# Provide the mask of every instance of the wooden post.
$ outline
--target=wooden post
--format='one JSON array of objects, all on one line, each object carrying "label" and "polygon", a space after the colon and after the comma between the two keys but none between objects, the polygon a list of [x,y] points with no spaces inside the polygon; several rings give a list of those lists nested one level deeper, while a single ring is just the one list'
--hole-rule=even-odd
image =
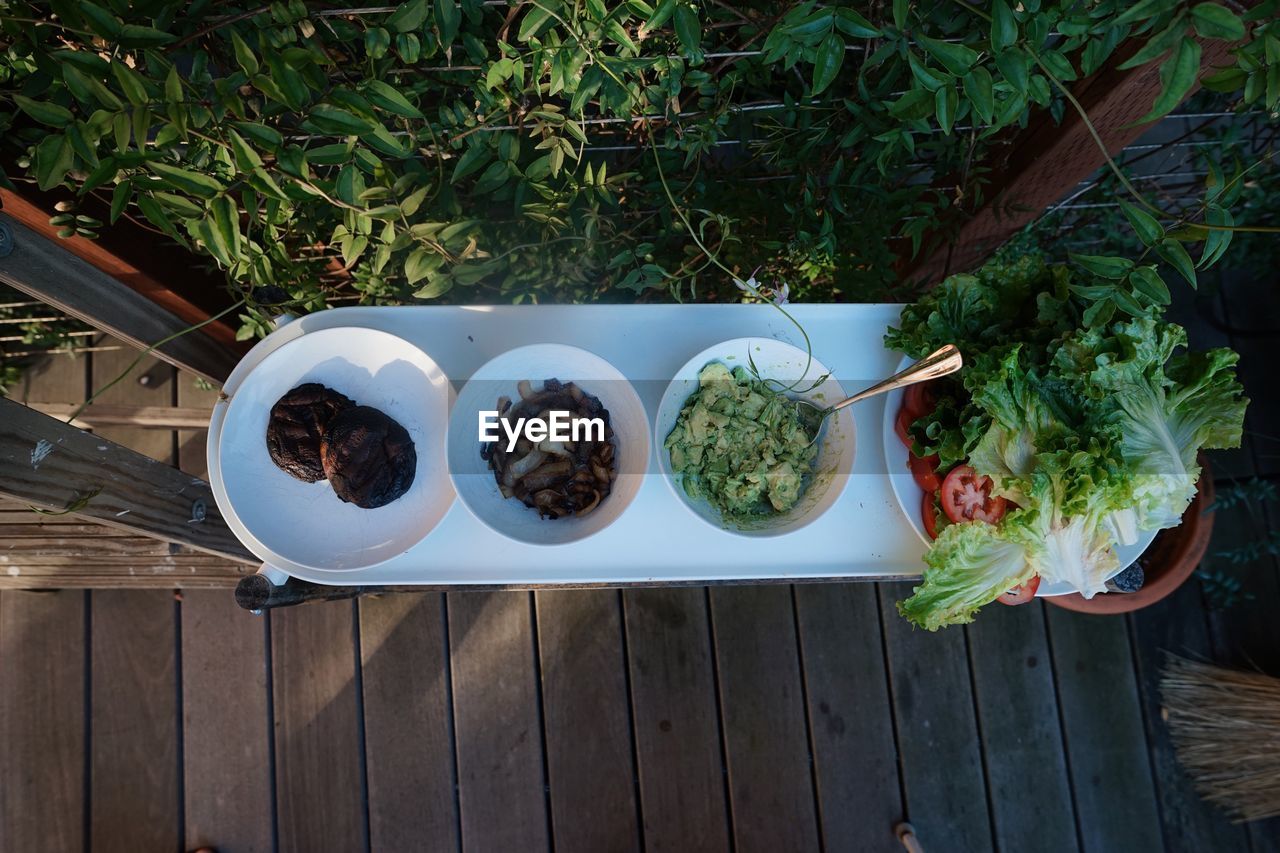
[{"label": "wooden post", "polygon": [[[44,193],[28,184],[16,190],[0,189],[0,210],[27,228],[123,284],[176,316],[186,325],[194,325],[217,311],[216,305],[232,302],[223,291],[224,279],[219,273],[208,271],[181,246],[164,240],[125,217],[108,228],[101,229],[97,239],[57,236],[60,229],[50,224],[51,212],[59,201],[74,201],[80,211],[106,221],[109,206],[91,195],[80,199],[61,187]],[[235,340],[235,327],[227,320],[218,320],[203,328],[202,333],[229,347],[244,346]],[[183,293],[200,296],[197,304],[184,297]]]},{"label": "wooden post", "polygon": [[[1042,111],[1026,131],[1015,136],[1006,163],[984,163],[1000,178],[986,190],[987,202],[971,214],[954,238],[905,265],[901,277],[930,285],[950,274],[975,268],[1014,234],[1105,164],[1102,152],[1076,111],[1069,104],[1060,125]],[[1161,87],[1157,62],[1123,71],[1114,68],[1140,47],[1135,41],[1128,50],[1121,49],[1105,68],[1072,88],[1113,158],[1153,124],[1133,125],[1149,111]],[[1202,39],[1201,76],[1212,73],[1214,67],[1229,64],[1229,42]]]},{"label": "wooden post", "polygon": [[49,511],[63,512],[158,539],[174,542],[240,562],[259,562],[242,546],[220,516],[208,484],[167,465],[7,399],[0,399],[0,495]]},{"label": "wooden post", "polygon": [[[87,262],[9,216],[0,214],[0,228],[5,229],[9,251],[0,254],[0,281],[35,298],[39,299],[92,326],[143,349],[191,325]],[[238,352],[195,330],[154,350],[156,357],[220,384],[231,372],[239,358]]]}]

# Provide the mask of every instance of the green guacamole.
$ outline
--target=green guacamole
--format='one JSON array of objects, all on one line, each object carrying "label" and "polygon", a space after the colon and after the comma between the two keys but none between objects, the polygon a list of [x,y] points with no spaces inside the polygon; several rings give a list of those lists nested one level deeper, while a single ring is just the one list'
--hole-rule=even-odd
[{"label": "green guacamole", "polygon": [[728,520],[785,512],[798,502],[818,450],[785,397],[770,388],[739,365],[731,371],[720,362],[710,362],[699,372],[699,390],[686,401],[671,432],[664,441],[674,473],[683,475],[684,490],[693,498],[704,498]]}]

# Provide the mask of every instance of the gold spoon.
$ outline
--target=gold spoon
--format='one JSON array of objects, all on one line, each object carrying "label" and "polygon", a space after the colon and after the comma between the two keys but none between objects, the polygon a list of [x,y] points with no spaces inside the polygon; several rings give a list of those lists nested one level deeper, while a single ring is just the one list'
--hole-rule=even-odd
[{"label": "gold spoon", "polygon": [[934,379],[957,372],[963,365],[962,355],[956,346],[948,344],[884,380],[854,395],[825,408],[803,398],[793,398],[797,415],[808,432],[814,436],[813,441],[817,441],[829,415],[862,400],[910,385]]}]

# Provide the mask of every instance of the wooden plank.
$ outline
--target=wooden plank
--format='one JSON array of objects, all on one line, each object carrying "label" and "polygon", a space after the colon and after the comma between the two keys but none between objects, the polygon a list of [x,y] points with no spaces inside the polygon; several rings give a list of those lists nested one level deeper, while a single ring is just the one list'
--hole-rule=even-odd
[{"label": "wooden plank", "polygon": [[880,584],[881,617],[883,622],[907,816],[925,849],[986,850],[993,847],[979,739],[963,629],[949,628],[931,633],[914,628],[896,612],[895,602],[911,595],[911,583]]},{"label": "wooden plank", "polygon": [[806,851],[818,848],[818,826],[792,595],[788,587],[743,586],[711,590],[711,608],[735,846],[738,851]]},{"label": "wooden plank", "polygon": [[1159,686],[1160,672],[1166,652],[1202,660],[1212,660],[1211,645],[1199,581],[1193,576],[1169,597],[1130,616],[1130,633],[1136,660],[1140,694],[1160,811],[1168,849],[1174,853],[1193,853],[1214,849],[1248,850],[1247,833],[1243,827],[1231,823],[1221,811],[1200,798],[1188,776],[1178,763],[1163,715]]},{"label": "wooden plank", "polygon": [[112,590],[91,593],[90,847],[95,851],[173,850],[179,848],[182,807],[179,796],[181,772],[178,742],[178,675],[176,669],[176,629],[174,593],[167,590]]},{"label": "wooden plank", "polygon": [[56,853],[84,848],[85,734],[86,600],[83,592],[38,593],[7,591],[0,593],[0,764],[5,770],[0,792],[0,836],[7,850]]},{"label": "wooden plank", "polygon": [[606,590],[584,591],[540,591],[535,594],[552,822],[556,853],[640,850],[629,702],[620,609],[620,593]]},{"label": "wooden plank", "polygon": [[[100,231],[97,240],[78,237],[62,238],[57,236],[58,228],[50,224],[51,212],[60,196],[71,198],[70,193],[60,189],[42,193],[28,185],[15,190],[0,189],[0,206],[5,213],[60,249],[72,254],[188,323],[206,320],[214,305],[230,303],[223,292],[224,280],[220,272],[193,264],[191,253],[171,241],[155,239],[155,235],[123,219]],[[246,345],[236,341],[233,323],[220,319],[206,327],[210,337],[228,347],[239,349]],[[105,221],[108,208],[90,195],[76,200],[83,210]],[[177,284],[202,304],[195,304],[173,289]]]},{"label": "wooden plank", "polygon": [[442,595],[403,595],[368,598],[359,607],[371,849],[391,851],[425,850],[454,851],[459,849],[458,813],[447,643]]},{"label": "wooden plank", "polygon": [[[0,543],[0,555],[8,555],[13,563],[19,564],[25,559],[37,564],[42,557],[55,557],[69,555],[83,558],[89,554],[94,556],[127,557],[137,557],[140,564],[145,564],[145,558],[171,556],[176,547],[167,542],[142,536],[119,535],[90,537],[88,543],[82,538],[71,539],[69,544],[65,537],[51,536],[40,536],[15,537],[11,540]],[[186,555],[208,563],[219,564],[227,562],[224,558],[201,552],[190,552]]]},{"label": "wooden plank", "polygon": [[725,787],[713,651],[710,638],[706,589],[694,588],[649,588],[623,592],[644,842],[648,851],[726,851],[730,849],[727,797]]},{"label": "wooden plank", "polygon": [[[101,488],[74,515],[140,534],[176,542],[239,561],[256,562],[221,520],[208,484],[184,474],[155,459],[130,450],[100,435],[92,436],[8,399],[0,399],[0,495],[57,512],[74,505]],[[192,511],[198,500],[207,512],[203,522],[192,523]]]},{"label": "wooden plank", "polygon": [[888,853],[902,849],[890,830],[903,815],[896,747],[876,589],[871,584],[846,584],[795,586],[796,609],[812,739],[823,848],[826,852],[861,851]]},{"label": "wooden plank", "polygon": [[1045,635],[1043,604],[1037,602],[1021,607],[988,606],[968,629],[970,656],[997,847],[1003,850],[1078,851],[1070,784],[1066,765],[1052,665]]},{"label": "wooden plank", "polygon": [[183,747],[184,757],[185,850],[206,846],[250,853],[273,850],[273,811],[266,617],[254,617],[238,608],[229,590],[194,590],[183,593],[181,606]]},{"label": "wooden plank", "polygon": [[0,571],[0,589],[24,590],[57,588],[78,589],[221,589],[231,593],[240,577],[254,569],[243,564],[223,563],[208,566],[184,565],[177,561],[172,565],[157,565],[154,561],[104,564],[100,561],[82,554],[74,557],[66,557],[57,565],[22,566],[20,575],[16,577]]},{"label": "wooden plank", "polygon": [[1161,827],[1126,624],[1122,617],[1084,615],[1051,606],[1046,610],[1051,650],[1058,682],[1060,707],[1077,816],[1077,827],[1083,852],[1163,849]]},{"label": "wooden plank", "polygon": [[280,850],[307,853],[318,850],[357,851],[368,849],[360,723],[361,697],[357,689],[353,603],[342,602],[289,609],[270,615],[276,773],[276,802]]},{"label": "wooden plank", "polygon": [[202,414],[203,420],[193,429],[180,429],[178,435],[180,469],[193,476],[207,479],[207,426],[219,393],[217,389],[209,386],[192,374],[180,370],[177,379],[177,403],[179,407]]},{"label": "wooden plank", "polygon": [[[0,214],[0,222],[12,230],[13,252],[0,260],[0,282],[42,301],[65,313],[140,349],[145,349],[187,328],[191,325],[50,240],[43,237],[8,215]],[[238,354],[230,347],[213,339],[200,330],[195,330],[158,346],[154,353],[165,361],[219,383],[228,376],[238,360]]]},{"label": "wooden plank", "polygon": [[447,596],[456,734],[461,833],[463,849],[536,851],[550,849],[540,713],[531,594],[527,593],[487,593],[459,592]]},{"label": "wooden plank", "polygon": [[[931,284],[951,273],[972,269],[1013,235],[1105,164],[1102,152],[1076,111],[1068,107],[1060,124],[1040,110],[1026,130],[1010,136],[1007,161],[984,163],[999,180],[984,191],[985,204],[970,215],[952,239],[945,241],[934,240],[932,250],[904,265],[902,276]],[[1153,125],[1134,123],[1148,112],[1161,88],[1158,62],[1123,71],[1116,68],[1139,49],[1143,41],[1133,38],[1119,49],[1101,71],[1072,85],[1072,89],[1113,157]],[[1196,38],[1202,44],[1201,76],[1211,73],[1214,67],[1229,64],[1229,42]],[[1187,91],[1188,97],[1198,89],[1198,82]]]},{"label": "wooden plank", "polygon": [[[123,426],[169,430],[182,428],[199,429],[207,426],[211,415],[210,411],[202,408],[181,408],[170,406],[127,406],[93,403],[83,410],[70,424],[82,430],[105,426]],[[80,407],[75,404],[34,402],[28,405],[41,413],[65,422]]]}]

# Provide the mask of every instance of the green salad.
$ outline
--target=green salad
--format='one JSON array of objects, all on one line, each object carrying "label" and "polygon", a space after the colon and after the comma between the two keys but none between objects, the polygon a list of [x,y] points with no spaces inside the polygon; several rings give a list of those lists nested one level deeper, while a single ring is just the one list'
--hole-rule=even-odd
[{"label": "green salad", "polygon": [[1235,376],[1236,353],[1226,349],[1188,352],[1185,330],[1162,319],[1170,294],[1154,268],[1115,258],[1076,257],[1072,266],[1050,266],[1033,256],[997,260],[972,275],[954,275],[902,312],[900,324],[886,335],[887,346],[918,358],[949,342],[963,350],[967,366],[957,375],[933,384],[936,396],[927,411],[912,414],[905,435],[918,462],[933,465],[937,477],[961,471],[970,482],[984,477],[982,489],[950,490],[945,480],[939,495],[953,522],[940,529],[926,557],[924,581],[898,608],[913,624],[930,629],[971,621],[976,610],[1008,592],[1062,580],[1087,597],[1105,590],[1104,581],[1120,568],[1114,546],[1136,542],[1140,531],[1176,526],[1196,493],[1199,450],[1239,446],[1246,402]]},{"label": "green salad", "polygon": [[710,362],[699,372],[699,389],[686,402],[664,444],[674,473],[683,476],[683,488],[691,498],[705,498],[728,521],[744,520],[791,510],[802,494],[819,449],[786,398],[740,366],[731,370],[720,362]]}]

